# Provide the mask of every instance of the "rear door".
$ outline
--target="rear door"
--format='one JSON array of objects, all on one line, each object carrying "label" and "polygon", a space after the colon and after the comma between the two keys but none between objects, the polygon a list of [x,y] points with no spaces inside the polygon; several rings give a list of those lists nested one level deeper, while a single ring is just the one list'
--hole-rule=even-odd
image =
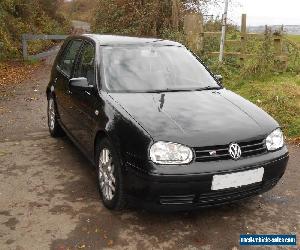
[{"label": "rear door", "polygon": [[93,146],[93,141],[94,131],[96,126],[95,117],[95,106],[97,102],[97,98],[98,94],[96,84],[96,78],[95,55],[95,45],[89,41],[85,41],[80,53],[77,64],[76,64],[73,77],[76,78],[81,78],[83,77],[87,79],[89,85],[94,86],[94,89],[88,90],[76,89],[72,90],[72,99],[74,106],[74,116],[76,116],[76,121],[72,128],[72,133],[88,154],[92,154]]},{"label": "rear door", "polygon": [[70,127],[72,124],[72,118],[70,115],[72,112],[73,106],[71,100],[69,86],[69,81],[72,75],[74,68],[76,59],[79,51],[82,44],[82,40],[78,39],[70,40],[57,65],[57,78],[55,79],[56,83],[55,85],[56,101],[60,119],[63,125],[69,130],[71,129]]}]

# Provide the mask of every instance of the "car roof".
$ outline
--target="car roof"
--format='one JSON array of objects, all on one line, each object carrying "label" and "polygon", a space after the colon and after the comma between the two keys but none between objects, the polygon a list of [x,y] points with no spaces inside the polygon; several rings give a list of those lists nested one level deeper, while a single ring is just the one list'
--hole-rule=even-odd
[{"label": "car roof", "polygon": [[153,44],[163,46],[179,46],[179,47],[183,46],[183,45],[177,42],[155,38],[150,38],[132,37],[128,36],[112,35],[91,34],[83,34],[82,36],[91,38],[103,46],[108,46],[129,45],[142,45]]}]

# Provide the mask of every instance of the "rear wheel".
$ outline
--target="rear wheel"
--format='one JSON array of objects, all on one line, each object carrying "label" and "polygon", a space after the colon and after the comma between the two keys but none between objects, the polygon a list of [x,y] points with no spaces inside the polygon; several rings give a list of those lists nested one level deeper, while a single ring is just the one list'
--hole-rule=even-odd
[{"label": "rear wheel", "polygon": [[48,125],[49,131],[52,137],[59,137],[64,135],[64,132],[59,124],[57,120],[57,115],[55,106],[55,102],[53,98],[53,97],[50,96],[48,99],[48,106],[47,110],[48,116]]},{"label": "rear wheel", "polygon": [[104,205],[108,208],[114,210],[120,210],[125,207],[126,201],[124,189],[123,184],[123,178],[122,174],[120,161],[117,154],[109,140],[105,138],[98,143],[96,151],[96,158],[98,177],[98,185],[100,194]]}]

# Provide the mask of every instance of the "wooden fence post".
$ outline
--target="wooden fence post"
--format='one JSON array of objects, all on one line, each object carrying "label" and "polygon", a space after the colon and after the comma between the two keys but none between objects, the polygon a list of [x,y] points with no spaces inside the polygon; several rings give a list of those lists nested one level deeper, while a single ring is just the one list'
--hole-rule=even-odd
[{"label": "wooden fence post", "polygon": [[184,20],[184,30],[186,37],[187,46],[191,49],[196,52],[203,52],[204,29],[203,24],[203,17],[201,14],[197,13],[189,13],[185,15]]},{"label": "wooden fence post", "polygon": [[282,52],[282,35],[280,34],[276,34],[274,35],[273,36],[274,44],[275,54],[278,56],[280,56]]},{"label": "wooden fence post", "polygon": [[246,46],[247,33],[246,26],[247,28],[246,18],[246,14],[242,14],[241,25],[241,47],[240,58],[241,62],[243,62],[245,58]]},{"label": "wooden fence post", "polygon": [[27,34],[22,34],[22,48],[23,58],[26,59],[28,58],[28,49],[27,38]]},{"label": "wooden fence post", "polygon": [[204,24],[203,15],[201,14],[199,14],[199,50],[202,54],[203,53],[204,45]]},{"label": "wooden fence post", "polygon": [[178,0],[172,0],[172,28],[177,31],[178,31],[179,25],[179,4]]},{"label": "wooden fence post", "polygon": [[286,71],[288,62],[288,58],[287,57],[283,51],[283,27],[281,27],[281,29],[278,33],[273,35],[274,46],[275,56],[276,56],[276,60],[278,63],[278,68],[280,72]]}]

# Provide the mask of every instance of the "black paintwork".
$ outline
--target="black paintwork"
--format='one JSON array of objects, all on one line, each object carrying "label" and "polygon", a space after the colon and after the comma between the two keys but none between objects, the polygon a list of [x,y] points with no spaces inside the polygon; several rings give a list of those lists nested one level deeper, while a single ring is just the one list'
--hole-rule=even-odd
[{"label": "black paintwork", "polygon": [[[279,126],[275,120],[255,105],[225,88],[218,90],[192,91],[155,93],[108,93],[102,89],[101,66],[101,50],[103,46],[131,46],[147,44],[153,44],[163,46],[183,46],[178,43],[165,40],[98,35],[85,35],[66,39],[54,63],[50,81],[47,90],[47,96],[52,95],[55,100],[59,117],[59,123],[74,142],[85,154],[90,161],[94,163],[94,154],[95,142],[105,136],[109,138],[117,150],[122,164],[124,177],[128,193],[138,198],[153,202],[161,207],[160,196],[193,195],[192,207],[198,207],[202,193],[213,193],[210,189],[213,174],[233,172],[265,166],[265,173],[262,185],[271,180],[275,180],[275,184],[283,174],[288,160],[288,152],[285,146],[279,150],[238,160],[227,160],[212,162],[193,162],[187,165],[158,165],[150,161],[148,153],[150,146],[156,141],[170,141],[180,143],[192,147],[226,145],[232,142],[241,142],[264,138]],[[72,88],[69,83],[71,78],[62,73],[57,64],[69,41],[79,39],[93,44],[96,50],[95,63],[95,87],[86,89]],[[251,195],[239,196],[231,194],[222,202],[203,203],[203,205],[221,204],[228,201],[235,200]],[[255,194],[268,189],[261,187]],[[168,205],[175,208],[177,205]],[[100,114],[95,114],[96,109]]]}]

